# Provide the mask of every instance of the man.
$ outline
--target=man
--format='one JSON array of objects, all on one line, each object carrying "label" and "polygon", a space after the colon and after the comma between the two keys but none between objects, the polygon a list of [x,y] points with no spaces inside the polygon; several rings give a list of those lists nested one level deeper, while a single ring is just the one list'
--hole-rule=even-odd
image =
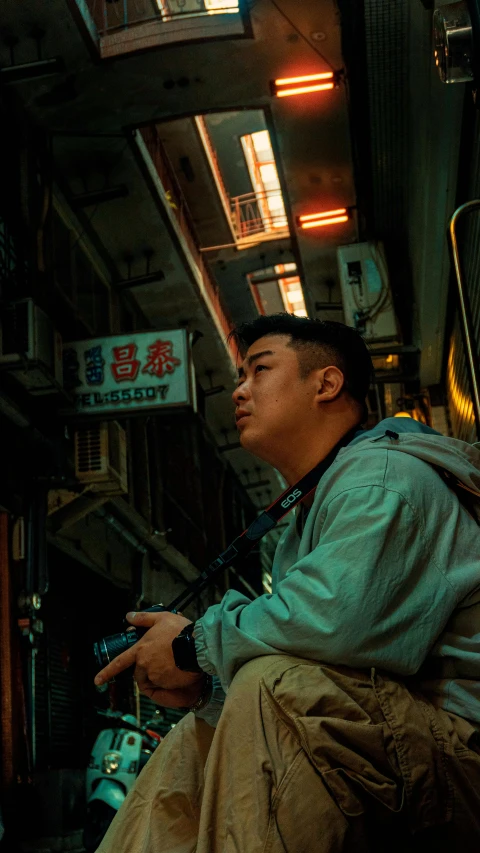
[{"label": "man", "polygon": [[[272,574],[273,593],[251,601],[232,589],[193,626],[182,616],[168,613],[128,615],[133,625],[152,626],[144,638],[103,670],[96,679],[103,682],[133,663],[140,689],[163,706],[194,707],[167,737],[144,770],[100,847],[102,853],[280,853],[424,850],[430,845],[440,851],[479,851],[480,835],[480,562],[474,493],[480,493],[480,452],[408,419],[390,419],[368,432],[361,431],[372,364],[363,340],[348,326],[274,314],[240,327],[235,333],[243,359],[233,397],[241,446],[277,468],[291,486],[335,449],[339,452],[314,491],[295,512],[277,547]],[[184,649],[176,665],[171,643],[181,632]]]}]

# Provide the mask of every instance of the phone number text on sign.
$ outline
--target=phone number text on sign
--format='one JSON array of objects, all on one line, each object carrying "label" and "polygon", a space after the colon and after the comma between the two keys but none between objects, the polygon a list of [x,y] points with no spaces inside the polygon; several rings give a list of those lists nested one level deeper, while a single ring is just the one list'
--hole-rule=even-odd
[{"label": "phone number text on sign", "polygon": [[119,390],[113,390],[104,394],[97,392],[93,392],[79,395],[77,399],[77,405],[84,408],[91,406],[134,402],[136,403],[147,402],[151,402],[157,399],[166,400],[169,389],[169,385],[160,385],[138,388],[131,388]]},{"label": "phone number text on sign", "polygon": [[76,408],[82,415],[96,415],[105,412],[110,416],[123,411],[132,417],[137,410],[142,413],[150,410],[195,405],[195,382],[187,333],[184,329],[166,331],[137,332],[72,342],[64,346],[64,387],[74,395]]}]

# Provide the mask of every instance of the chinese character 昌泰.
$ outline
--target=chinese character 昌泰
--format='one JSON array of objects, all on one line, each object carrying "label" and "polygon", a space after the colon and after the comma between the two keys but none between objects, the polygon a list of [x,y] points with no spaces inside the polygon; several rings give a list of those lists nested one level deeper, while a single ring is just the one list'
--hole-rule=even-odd
[{"label": "chinese character \u660c\u6cf0", "polygon": [[85,351],[84,356],[86,364],[85,371],[86,381],[88,385],[99,385],[103,383],[104,379],[104,366],[105,362],[102,356],[102,348],[100,344]]},{"label": "chinese character \u660c\u6cf0", "polygon": [[112,374],[116,382],[127,381],[134,381],[137,377],[140,366],[140,361],[135,358],[138,347],[134,344],[125,344],[112,348],[114,361],[111,365]]},{"label": "chinese character \u660c\u6cf0", "polygon": [[148,352],[147,361],[145,365],[142,369],[142,373],[147,373],[155,376],[159,378],[163,377],[165,373],[173,373],[176,367],[180,365],[181,361],[177,358],[173,356],[172,351],[173,345],[171,341],[167,341],[157,340],[147,348]]}]

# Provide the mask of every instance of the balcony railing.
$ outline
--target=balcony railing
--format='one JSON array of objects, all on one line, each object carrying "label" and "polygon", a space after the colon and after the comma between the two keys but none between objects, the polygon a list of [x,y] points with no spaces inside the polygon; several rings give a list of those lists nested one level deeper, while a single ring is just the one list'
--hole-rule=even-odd
[{"label": "balcony railing", "polygon": [[[228,311],[224,305],[217,283],[205,261],[201,252],[198,237],[181,189],[155,126],[141,129],[141,134],[144,142],[164,190],[171,210],[174,215],[189,251],[200,273],[205,291],[211,308],[214,312],[225,338],[229,335],[232,325]],[[237,352],[233,342],[229,342],[229,349],[234,363],[236,363]]]},{"label": "balcony railing", "polygon": [[288,222],[280,189],[262,192],[254,192],[231,198],[231,209],[233,225],[236,237],[239,241],[257,238],[268,239],[282,238],[289,235]]},{"label": "balcony railing", "polygon": [[87,4],[100,36],[119,29],[125,29],[135,25],[142,24],[153,21],[167,23],[187,18],[192,18],[239,13],[238,0],[87,0]]}]

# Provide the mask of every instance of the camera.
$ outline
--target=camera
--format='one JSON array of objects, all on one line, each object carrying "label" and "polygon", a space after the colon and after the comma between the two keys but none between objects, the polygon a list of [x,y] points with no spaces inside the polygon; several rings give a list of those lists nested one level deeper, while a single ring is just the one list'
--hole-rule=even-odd
[{"label": "camera", "polygon": [[[97,663],[100,668],[104,668],[114,659],[133,645],[145,634],[148,628],[133,628],[126,631],[105,637],[94,643],[94,653]],[[160,604],[151,607],[141,612],[162,612],[169,609]]]}]

